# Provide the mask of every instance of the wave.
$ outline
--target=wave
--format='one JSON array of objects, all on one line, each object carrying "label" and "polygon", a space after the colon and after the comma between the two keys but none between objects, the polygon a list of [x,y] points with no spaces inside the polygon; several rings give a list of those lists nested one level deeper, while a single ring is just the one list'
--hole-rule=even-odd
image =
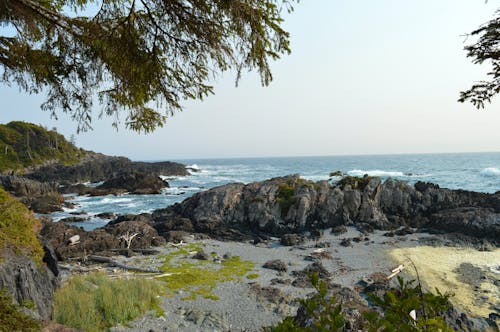
[{"label": "wave", "polygon": [[131,201],[133,199],[129,198],[123,198],[125,197],[118,198],[104,197],[101,201],[100,199],[100,203],[105,204],[110,204],[123,203],[127,203]]},{"label": "wave", "polygon": [[491,167],[490,168],[486,168],[480,171],[480,175],[488,177],[493,177],[500,176],[500,170],[499,168]]},{"label": "wave", "polygon": [[393,171],[373,170],[362,170],[356,169],[354,170],[348,171],[347,174],[351,176],[356,176],[361,177],[368,173],[369,176],[388,177],[399,177],[412,176],[399,171]]}]

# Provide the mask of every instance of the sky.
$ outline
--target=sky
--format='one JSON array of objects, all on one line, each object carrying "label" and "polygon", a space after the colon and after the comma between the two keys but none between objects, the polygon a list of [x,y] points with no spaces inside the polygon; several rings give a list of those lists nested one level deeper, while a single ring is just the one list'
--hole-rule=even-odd
[{"label": "sky", "polygon": [[135,133],[122,127],[117,131],[111,126],[111,119],[94,119],[93,131],[76,134],[76,124],[62,113],[57,121],[39,109],[46,96],[22,94],[16,86],[0,86],[0,123],[22,120],[53,127],[66,136],[75,135],[77,146],[111,155],[123,155],[135,160],[153,160],[285,156],[308,156],[358,154],[378,154],[500,151],[500,98],[487,106],[485,110],[478,111],[470,104],[457,103],[459,92],[468,89],[474,82],[484,79],[489,67],[472,64],[463,48],[474,40],[464,36],[492,17],[499,6],[497,1],[463,0],[301,0],[293,13],[285,15],[285,27],[291,34],[292,54],[272,63],[274,79],[269,87],[261,87],[258,74],[246,72],[237,88],[234,83],[235,73],[228,72],[214,80],[215,94],[202,101],[185,101],[184,110],[168,120],[166,126],[148,135]]}]

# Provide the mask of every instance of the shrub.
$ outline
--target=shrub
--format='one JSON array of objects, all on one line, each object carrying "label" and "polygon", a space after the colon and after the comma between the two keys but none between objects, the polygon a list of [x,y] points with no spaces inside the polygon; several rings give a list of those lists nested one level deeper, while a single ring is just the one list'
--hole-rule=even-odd
[{"label": "shrub", "polygon": [[37,233],[41,226],[39,220],[34,217],[33,213],[28,210],[24,205],[0,188],[0,259],[3,252],[7,250],[16,254],[25,255],[33,259],[40,265],[43,257],[43,250],[37,238]]},{"label": "shrub", "polygon": [[159,315],[164,314],[159,305],[159,296],[162,292],[162,286],[156,281],[139,278],[127,279],[111,279],[102,273],[95,273],[85,276],[76,276],[71,278],[68,283],[55,293],[54,304],[54,319],[61,324],[87,331],[101,331],[113,326],[132,320],[152,309]]},{"label": "shrub", "polygon": [[0,331],[24,332],[33,331],[38,331],[42,328],[40,322],[27,315],[22,311],[20,307],[14,304],[12,299],[7,293],[5,289],[0,289]]},{"label": "shrub", "polygon": [[264,331],[269,332],[297,332],[301,331],[306,332],[321,332],[338,331],[342,330],[345,324],[345,321],[342,315],[342,309],[341,305],[336,303],[336,297],[327,297],[328,289],[327,281],[321,280],[316,272],[310,275],[312,286],[316,289],[317,293],[311,297],[300,301],[301,305],[304,309],[309,322],[307,327],[302,326],[292,317],[288,317],[276,326],[274,327],[264,328]]},{"label": "shrub", "polygon": [[343,188],[348,185],[350,185],[352,189],[356,189],[362,191],[363,191],[366,186],[373,178],[373,177],[365,175],[364,177],[348,176],[343,177],[342,179],[337,182],[337,186],[338,185]]},{"label": "shrub", "polygon": [[[442,294],[437,290],[437,295],[423,291],[420,283],[413,287],[414,281],[404,281],[398,276],[398,287],[388,290],[383,297],[378,297],[372,294],[368,296],[382,310],[383,314],[378,311],[372,310],[364,313],[366,331],[375,332],[435,331],[446,332],[454,330],[444,321],[443,315],[450,306],[449,301],[450,294]],[[311,281],[317,293],[310,298],[301,301],[301,310],[305,310],[305,317],[301,315],[299,323],[295,317],[288,317],[276,326],[263,329],[268,332],[301,331],[305,332],[328,331],[342,331],[345,325],[345,320],[342,313],[342,306],[336,303],[335,297],[327,297],[327,283],[319,279],[317,274],[311,274]],[[409,314],[414,309],[417,313],[417,319],[413,320]]]},{"label": "shrub", "polygon": [[[414,287],[415,280],[405,281],[398,275],[398,287],[387,291],[383,297],[379,297],[372,294],[368,295],[384,312],[383,316],[379,315],[376,311],[366,312],[365,317],[368,321],[369,331],[440,331],[444,332],[453,330],[444,320],[442,316],[446,310],[450,307],[449,300],[450,294],[442,294],[437,290],[437,295],[429,292],[423,292],[420,282]],[[417,319],[415,320],[408,314],[415,309]]]}]

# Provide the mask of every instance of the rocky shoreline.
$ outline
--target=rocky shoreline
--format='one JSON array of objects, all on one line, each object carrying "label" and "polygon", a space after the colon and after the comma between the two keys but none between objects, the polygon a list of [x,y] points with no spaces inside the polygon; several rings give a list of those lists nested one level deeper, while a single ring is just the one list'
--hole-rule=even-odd
[{"label": "rocky shoreline", "polygon": [[[178,264],[195,264],[200,259],[206,261],[198,267],[207,271],[218,268],[226,257],[238,257],[243,261],[252,262],[252,269],[242,276],[229,281],[219,282],[211,291],[215,298],[200,295],[186,300],[197,285],[187,285],[162,298],[162,307],[166,314],[160,316],[150,313],[123,326],[114,327],[113,331],[260,331],[262,327],[276,324],[287,316],[295,316],[300,306],[300,300],[314,292],[308,277],[309,272],[319,272],[321,277],[329,283],[331,292],[342,302],[349,328],[345,331],[356,331],[361,325],[361,313],[372,308],[366,294],[373,291],[381,293],[396,284],[386,279],[392,269],[399,264],[408,262],[392,258],[390,254],[393,250],[418,248],[429,243],[444,244],[441,235],[415,232],[404,236],[390,236],[384,231],[375,231],[368,235],[352,227],[347,227],[345,233],[335,234],[328,229],[319,241],[306,238],[302,245],[282,246],[278,238],[271,238],[266,241],[255,244],[251,241],[221,241],[210,239],[197,239],[192,235],[185,236],[181,245],[171,243],[155,248],[156,254],[143,255],[137,252],[128,257],[114,254],[111,258],[124,265],[153,269],[160,268],[166,257],[187,247],[187,251],[178,257]],[[468,331],[493,329],[495,322],[495,293],[486,305],[491,312],[491,317],[478,317],[458,305],[448,312],[448,322],[457,330]],[[65,263],[65,269],[72,268],[105,271],[109,276],[125,277],[128,273],[107,264],[98,264],[89,260],[72,260],[70,264]],[[489,253],[500,257],[499,249]],[[352,239],[350,245],[345,245],[345,239]],[[446,245],[458,245],[449,239]],[[199,256],[200,250],[208,255],[204,257]],[[405,274],[407,278],[413,278],[412,273]],[[432,290],[432,285],[426,285],[426,289]],[[166,282],[167,288],[169,281],[167,277]]]},{"label": "rocky shoreline", "polygon": [[[362,294],[372,283],[367,280],[390,270],[396,262],[386,251],[402,247],[431,246],[473,247],[475,251],[490,252],[498,256],[500,239],[500,193],[490,194],[440,188],[436,184],[418,182],[414,185],[391,179],[384,181],[376,177],[344,177],[336,182],[303,180],[297,174],[248,184],[234,183],[206,190],[169,207],[149,213],[115,216],[112,211],[104,217],[112,219],[106,226],[90,231],[61,222],[44,219],[40,235],[53,262],[53,275],[59,274],[58,266],[85,272],[94,263],[89,257],[101,257],[100,268],[122,262],[121,266],[143,265],[152,269],[172,244],[195,243],[211,254],[201,259],[219,257],[222,263],[225,251],[254,263],[255,280],[240,279],[218,283],[214,291],[221,300],[216,303],[203,300],[181,301],[182,291],[164,299],[165,316],[161,318],[146,317],[133,322],[130,328],[119,327],[115,330],[142,330],[146,326],[152,330],[257,330],[263,326],[273,324],[298,310],[298,300],[312,291],[303,271],[300,282],[300,271],[321,263],[327,280],[334,276],[338,296],[354,306],[347,306],[349,321],[354,331],[360,310],[369,306]],[[187,167],[172,163],[135,163],[123,158],[100,156],[76,166],[45,166],[22,177],[11,175],[0,175],[0,184],[37,212],[60,208],[65,203],[62,194],[97,195],[131,193],[155,194],[168,184],[157,175],[186,175]],[[465,330],[498,326],[500,314],[499,306],[487,301],[489,315],[471,319],[457,312],[451,313],[450,320]],[[240,318],[240,313],[228,311],[236,305],[235,300],[245,298],[248,313]],[[75,182],[102,181],[101,185],[92,188]],[[498,275],[492,274],[493,286],[498,288]],[[117,268],[106,268],[111,275]],[[182,259],[193,259],[191,254]]]}]

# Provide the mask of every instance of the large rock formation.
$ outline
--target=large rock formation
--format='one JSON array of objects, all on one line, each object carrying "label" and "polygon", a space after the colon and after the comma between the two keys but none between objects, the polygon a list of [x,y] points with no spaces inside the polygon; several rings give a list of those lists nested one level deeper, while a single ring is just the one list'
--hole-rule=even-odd
[{"label": "large rock formation", "polygon": [[355,178],[347,177],[333,184],[326,181],[314,182],[307,181],[295,176],[289,176],[248,184],[230,184],[218,187],[196,194],[182,202],[153,213],[154,226],[162,235],[173,229],[208,233],[216,237],[224,237],[228,229],[246,234],[265,233],[278,236],[287,233],[293,233],[342,225],[355,225],[366,230],[375,229],[392,229],[402,226],[422,228],[443,232],[455,232],[477,237],[484,237],[498,243],[500,236],[500,194],[489,194],[458,190],[441,189],[437,185],[419,182],[412,186],[405,182],[389,179],[382,183],[381,179],[376,177]]},{"label": "large rock formation", "polygon": [[44,259],[45,264],[38,264],[32,259],[26,256],[18,255],[12,253],[3,255],[0,265],[0,289],[5,288],[17,304],[25,307],[31,315],[38,319],[50,319],[52,314],[52,304],[54,291],[58,281],[57,277],[58,273],[57,266],[51,263],[55,259],[51,255],[51,249],[45,246],[46,252]]},{"label": "large rock formation", "polygon": [[58,187],[56,183],[41,182],[14,175],[0,175],[0,187],[2,187],[12,195],[16,197],[31,209],[38,213],[48,213],[61,210],[61,206],[64,201],[63,197],[59,194]]},{"label": "large rock formation", "polygon": [[[165,244],[165,239],[159,235],[157,231],[143,218],[136,218],[136,220],[127,220],[126,217],[110,223],[103,228],[96,229],[92,231],[86,231],[80,228],[60,222],[45,221],[42,229],[40,233],[42,237],[46,239],[54,249],[56,255],[58,260],[64,260],[71,257],[83,257],[90,254],[97,254],[106,255],[115,253],[120,249],[143,249]],[[74,243],[70,239],[75,236],[78,236],[78,240]]]},{"label": "large rock formation", "polygon": [[134,162],[124,157],[112,157],[96,153],[87,156],[78,164],[70,166],[66,166],[62,164],[55,164],[43,166],[24,175],[28,178],[44,182],[57,182],[61,184],[71,184],[85,182],[98,182],[105,181],[118,176],[121,174],[137,172],[146,173],[158,176],[159,175],[171,176],[176,175],[190,175],[185,165],[173,162],[155,162],[151,163],[141,162]]},{"label": "large rock formation", "polygon": [[169,186],[167,181],[162,180],[159,176],[152,174],[133,171],[129,173],[122,173],[115,177],[108,179],[102,184],[96,187],[87,186],[83,184],[70,185],[60,188],[61,192],[68,194],[76,193],[80,195],[102,196],[111,194],[116,195],[120,195],[127,192],[133,194],[161,194],[161,189]]}]

